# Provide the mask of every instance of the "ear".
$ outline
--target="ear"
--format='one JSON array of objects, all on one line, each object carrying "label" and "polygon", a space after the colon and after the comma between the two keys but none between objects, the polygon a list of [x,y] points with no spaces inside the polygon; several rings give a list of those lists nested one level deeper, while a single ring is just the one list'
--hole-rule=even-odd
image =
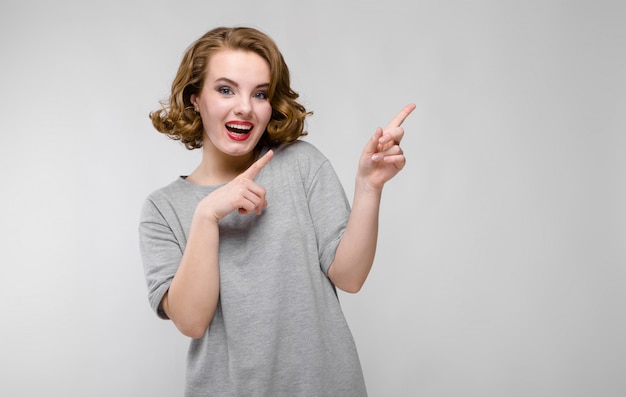
[{"label": "ear", "polygon": [[199,106],[197,104],[197,94],[192,94],[190,97],[191,104],[195,107]]}]

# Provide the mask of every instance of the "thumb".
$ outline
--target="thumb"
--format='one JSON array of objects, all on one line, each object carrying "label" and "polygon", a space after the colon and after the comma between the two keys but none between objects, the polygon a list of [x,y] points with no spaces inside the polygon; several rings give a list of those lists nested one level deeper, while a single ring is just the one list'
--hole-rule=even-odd
[{"label": "thumb", "polygon": [[379,145],[379,141],[383,134],[383,131],[381,127],[378,127],[375,133],[370,139],[367,143],[363,151],[363,155],[371,156],[378,152],[380,148]]}]

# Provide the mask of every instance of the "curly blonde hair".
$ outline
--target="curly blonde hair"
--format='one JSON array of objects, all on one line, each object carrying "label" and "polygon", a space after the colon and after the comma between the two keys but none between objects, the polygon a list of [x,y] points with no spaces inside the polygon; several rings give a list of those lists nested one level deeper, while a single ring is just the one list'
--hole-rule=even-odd
[{"label": "curly blonde hair", "polygon": [[206,33],[193,43],[185,52],[172,85],[170,97],[167,102],[161,102],[161,108],[149,114],[155,129],[173,139],[179,140],[190,150],[202,147],[204,130],[200,115],[196,113],[190,99],[192,95],[200,93],[203,87],[209,61],[212,54],[220,50],[229,49],[250,51],[256,53],[268,62],[270,69],[270,85],[268,94],[272,110],[272,116],[258,145],[278,145],[282,143],[292,142],[308,133],[304,130],[304,120],[313,112],[307,112],[304,106],[295,100],[300,96],[291,89],[289,70],[275,42],[267,35],[253,28],[245,27],[218,27]]}]

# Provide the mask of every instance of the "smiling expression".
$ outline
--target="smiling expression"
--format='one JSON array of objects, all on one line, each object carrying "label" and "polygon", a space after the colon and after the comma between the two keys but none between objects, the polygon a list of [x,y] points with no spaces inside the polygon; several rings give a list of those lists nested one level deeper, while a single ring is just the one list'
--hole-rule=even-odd
[{"label": "smiling expression", "polygon": [[211,55],[207,68],[204,84],[199,94],[191,96],[191,100],[201,115],[204,129],[203,144],[204,150],[209,150],[236,157],[245,156],[251,154],[265,131],[272,114],[272,110],[268,95],[270,79],[270,71],[268,63],[254,52],[227,49],[219,51]]}]

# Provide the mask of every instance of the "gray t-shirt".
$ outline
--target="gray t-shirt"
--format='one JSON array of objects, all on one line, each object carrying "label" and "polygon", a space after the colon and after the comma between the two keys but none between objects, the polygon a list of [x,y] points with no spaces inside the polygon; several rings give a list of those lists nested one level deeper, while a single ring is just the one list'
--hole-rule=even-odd
[{"label": "gray t-shirt", "polygon": [[[261,170],[255,181],[266,189],[268,205],[261,215],[240,215],[235,211],[220,221],[219,265],[220,269],[220,297],[215,315],[204,337],[191,340],[187,361],[186,396],[366,396],[366,390],[354,341],[342,312],[335,288],[326,275],[348,219],[350,208],[343,189],[329,161],[310,143],[298,141],[275,149],[274,158]],[[181,177],[169,185],[151,194],[144,204],[139,230],[141,250],[151,307],[162,316],[159,305],[172,280],[182,257],[194,211],[199,201],[220,186],[201,186],[190,183]]]}]

